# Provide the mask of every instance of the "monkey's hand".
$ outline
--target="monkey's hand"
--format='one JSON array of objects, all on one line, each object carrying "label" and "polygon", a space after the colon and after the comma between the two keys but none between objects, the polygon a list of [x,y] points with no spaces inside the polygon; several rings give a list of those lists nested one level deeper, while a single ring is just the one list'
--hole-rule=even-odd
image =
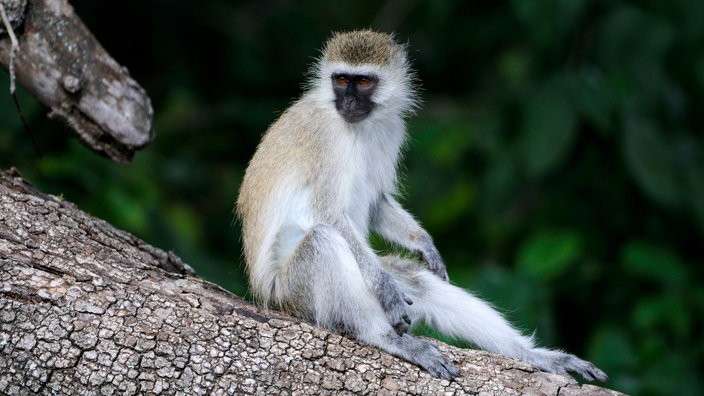
[{"label": "monkey's hand", "polygon": [[407,305],[412,305],[413,301],[404,293],[399,290],[394,280],[390,275],[385,273],[382,280],[379,284],[376,293],[378,299],[390,323],[399,336],[407,332],[411,324],[411,321],[406,309]]},{"label": "monkey's hand", "polygon": [[425,248],[415,252],[419,260],[423,261],[427,265],[430,270],[446,282],[449,282],[449,276],[447,272],[445,264],[437,249],[431,244]]}]

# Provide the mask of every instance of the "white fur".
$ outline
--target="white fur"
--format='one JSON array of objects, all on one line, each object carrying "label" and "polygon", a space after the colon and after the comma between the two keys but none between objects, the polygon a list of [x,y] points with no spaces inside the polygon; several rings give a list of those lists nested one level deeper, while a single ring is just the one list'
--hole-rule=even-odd
[{"label": "white fur", "polygon": [[438,277],[427,271],[419,271],[417,280],[423,284],[427,291],[409,309],[417,316],[449,336],[468,341],[486,350],[508,356],[522,359],[533,346],[532,340],[522,335],[515,329],[495,310],[487,303],[463,289],[442,281]]}]

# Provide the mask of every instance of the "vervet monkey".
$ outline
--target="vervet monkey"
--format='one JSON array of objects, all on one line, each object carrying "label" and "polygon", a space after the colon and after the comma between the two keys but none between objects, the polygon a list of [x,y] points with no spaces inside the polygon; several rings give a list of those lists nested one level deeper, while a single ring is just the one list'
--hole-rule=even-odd
[{"label": "vervet monkey", "polygon": [[[429,234],[395,199],[398,163],[406,135],[404,118],[414,110],[417,102],[405,46],[398,44],[391,35],[364,30],[335,34],[330,38],[312,72],[313,79],[304,95],[287,109],[264,135],[246,171],[240,190],[236,210],[242,226],[245,259],[252,293],[260,301],[327,328],[344,332],[423,368],[433,375],[448,379],[460,373],[439,351],[433,342],[408,334],[409,326],[423,320],[449,336],[468,341],[488,351],[523,360],[546,371],[564,374],[574,371],[588,380],[606,380],[607,376],[591,363],[567,353],[535,347],[532,339],[522,335],[485,302],[466,291],[449,283],[445,265]],[[397,256],[379,256],[371,248],[367,238],[370,230],[417,255],[418,261]]]}]

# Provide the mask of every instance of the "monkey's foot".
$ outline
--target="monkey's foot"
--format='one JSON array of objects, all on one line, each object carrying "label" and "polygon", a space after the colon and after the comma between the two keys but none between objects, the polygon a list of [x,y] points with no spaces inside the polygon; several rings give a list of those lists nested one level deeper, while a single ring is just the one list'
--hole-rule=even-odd
[{"label": "monkey's foot", "polygon": [[400,349],[392,353],[424,369],[434,376],[446,379],[450,379],[459,375],[459,370],[448,360],[444,357],[435,344],[427,340],[416,337],[408,334],[404,334],[396,339],[394,343]]},{"label": "monkey's foot", "polygon": [[530,351],[532,354],[525,360],[530,363],[543,370],[567,376],[569,372],[578,374],[586,380],[590,382],[596,380],[603,382],[607,381],[608,377],[605,373],[590,362],[583,360],[572,354],[540,348],[536,348]]}]

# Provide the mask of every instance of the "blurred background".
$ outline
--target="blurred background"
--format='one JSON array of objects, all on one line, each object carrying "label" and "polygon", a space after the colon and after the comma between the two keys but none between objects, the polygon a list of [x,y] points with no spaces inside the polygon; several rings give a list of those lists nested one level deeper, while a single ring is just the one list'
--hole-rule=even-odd
[{"label": "blurred background", "polygon": [[[453,282],[491,301],[526,332],[534,329],[544,345],[561,347],[595,362],[612,377],[606,386],[637,395],[703,395],[704,325],[704,2],[697,0],[642,1],[582,0],[554,1],[327,1],[247,1],[126,0],[119,3],[71,0],[78,14],[111,54],[150,94],[155,110],[156,140],[123,167],[95,155],[67,135],[65,128],[45,118],[47,111],[20,89],[20,98],[44,158],[37,156],[8,95],[0,94],[0,168],[15,167],[41,189],[74,202],[82,209],[183,258],[203,277],[246,297],[238,229],[230,214],[245,167],[266,127],[302,92],[303,76],[331,31],[368,27],[395,32],[400,40],[410,42],[410,53],[422,85],[423,108],[408,123],[410,138],[403,170],[403,203],[426,226],[446,259]],[[9,86],[7,73],[0,73],[0,88]]]}]

